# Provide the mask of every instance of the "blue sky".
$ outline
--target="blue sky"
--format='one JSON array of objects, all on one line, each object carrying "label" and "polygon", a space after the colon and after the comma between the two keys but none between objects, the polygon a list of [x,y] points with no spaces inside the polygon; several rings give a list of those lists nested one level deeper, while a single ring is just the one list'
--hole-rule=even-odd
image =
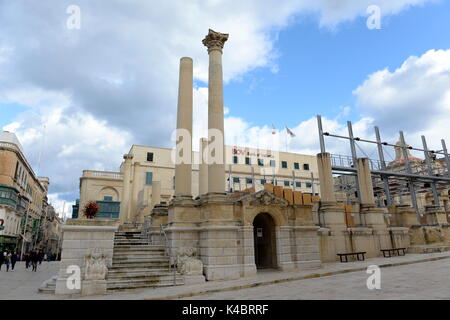
[{"label": "blue sky", "polygon": [[[208,54],[201,42],[209,28],[231,34],[223,55],[225,105],[229,111],[225,119],[226,143],[252,146],[270,138],[272,123],[281,131],[286,124],[298,135],[289,141],[289,151],[312,154],[319,150],[315,114],[323,114],[326,130],[345,135],[345,120],[353,120],[358,135],[371,137],[373,124],[379,125],[385,138],[394,143],[400,129],[404,129],[409,143],[420,143],[420,134],[428,135],[430,148],[442,138],[450,140],[447,128],[450,116],[450,0],[247,0],[140,1],[40,0],[0,1],[0,127],[16,133],[32,166],[37,167],[37,160],[42,152],[39,174],[50,177],[50,199],[59,207],[78,198],[79,177],[85,169],[117,171],[123,155],[134,144],[172,147],[171,132],[175,129],[179,58],[187,55],[194,59],[194,148],[207,127],[207,96]],[[369,30],[366,25],[368,6],[374,4],[381,8],[381,30]],[[76,4],[81,12],[80,29],[69,29],[67,7]],[[348,154],[349,149],[331,142],[328,146],[333,153]]]},{"label": "blue sky", "polygon": [[279,54],[277,61],[280,70],[275,74],[266,68],[260,68],[245,75],[241,81],[233,81],[225,86],[226,104],[230,109],[231,115],[245,118],[260,126],[273,123],[278,127],[289,126],[296,126],[300,120],[305,120],[317,114],[334,117],[341,112],[340,107],[349,106],[354,110],[348,115],[348,120],[356,120],[359,116],[358,111],[355,107],[355,99],[352,93],[371,73],[385,68],[396,69],[411,55],[419,56],[431,49],[448,49],[450,45],[450,33],[442,30],[450,30],[450,1],[442,1],[423,6],[411,8],[395,16],[382,17],[382,30],[369,30],[366,26],[366,17],[360,17],[350,22],[346,22],[334,29],[318,27],[317,19],[310,16],[298,16],[294,24],[280,32],[276,47]]}]

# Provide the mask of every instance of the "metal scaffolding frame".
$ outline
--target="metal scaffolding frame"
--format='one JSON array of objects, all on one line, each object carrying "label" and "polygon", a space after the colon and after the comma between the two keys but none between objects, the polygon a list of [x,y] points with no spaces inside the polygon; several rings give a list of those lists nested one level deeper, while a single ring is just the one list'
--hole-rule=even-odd
[{"label": "metal scaffolding frame", "polygon": [[[323,131],[322,117],[317,115],[320,149],[322,153],[326,153],[325,137],[330,137],[349,140],[351,156],[331,155],[332,159],[332,169],[333,173],[349,174],[355,176],[357,197],[360,201],[360,196],[356,164],[357,162],[356,142],[363,142],[377,145],[378,155],[379,160],[369,159],[371,173],[374,178],[381,181],[382,187],[380,188],[385,195],[387,204],[393,205],[392,190],[390,186],[390,181],[400,182],[405,182],[409,190],[406,194],[403,190],[395,192],[401,196],[407,194],[411,196],[412,205],[416,211],[418,220],[421,217],[417,202],[417,183],[429,184],[433,198],[433,205],[440,207],[438,189],[443,186],[450,187],[450,160],[444,139],[441,140],[442,150],[429,150],[426,141],[425,136],[421,136],[423,148],[417,148],[409,146],[406,143],[403,131],[399,131],[400,139],[400,146],[382,141],[379,128],[374,126],[376,141],[354,137],[351,121],[347,121],[348,136],[338,135]],[[400,147],[402,152],[405,163],[405,170],[391,170],[386,164],[384,154],[383,146],[388,146],[396,148]],[[412,165],[408,155],[408,150],[420,151],[424,153],[424,164],[416,165]],[[433,167],[433,160],[439,155],[443,156],[445,168],[440,167],[438,168]]]}]

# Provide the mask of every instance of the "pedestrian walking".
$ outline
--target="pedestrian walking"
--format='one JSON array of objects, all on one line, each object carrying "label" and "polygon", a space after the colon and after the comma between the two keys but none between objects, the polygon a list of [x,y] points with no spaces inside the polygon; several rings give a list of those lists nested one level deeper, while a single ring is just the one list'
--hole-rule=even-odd
[{"label": "pedestrian walking", "polygon": [[36,272],[37,270],[37,265],[39,261],[39,256],[37,252],[33,251],[32,251],[30,259],[32,264],[32,271]]},{"label": "pedestrian walking", "polygon": [[26,253],[24,257],[26,264],[26,269],[28,269],[30,264],[30,253]]},{"label": "pedestrian walking", "polygon": [[11,271],[14,271],[14,268],[16,263],[18,259],[18,254],[17,256],[16,252],[13,252],[11,256]]},{"label": "pedestrian walking", "polygon": [[44,255],[42,251],[39,251],[38,257],[39,263],[40,266],[43,260],[44,256]]},{"label": "pedestrian walking", "polygon": [[6,270],[8,273],[9,269],[11,260],[11,253],[9,252],[5,252],[5,256],[4,256],[5,258]]},{"label": "pedestrian walking", "polygon": [[0,270],[1,272],[1,268],[4,263],[5,259],[4,256],[4,252],[2,251],[0,251]]}]

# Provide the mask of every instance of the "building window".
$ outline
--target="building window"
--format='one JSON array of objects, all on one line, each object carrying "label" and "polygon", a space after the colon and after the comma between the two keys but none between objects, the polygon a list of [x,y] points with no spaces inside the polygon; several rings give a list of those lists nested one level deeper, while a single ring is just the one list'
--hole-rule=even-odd
[{"label": "building window", "polygon": [[151,152],[147,152],[147,161],[152,162],[153,162],[154,154]]},{"label": "building window", "polygon": [[238,164],[238,156],[233,156],[233,162],[234,164]]},{"label": "building window", "polygon": [[271,167],[275,167],[276,165],[276,161],[274,160],[270,160],[270,165]]},{"label": "building window", "polygon": [[104,201],[113,201],[113,197],[111,196],[104,196]]},{"label": "building window", "polygon": [[266,179],[261,179],[261,183],[262,185],[266,184]]},{"label": "building window", "polygon": [[245,164],[247,165],[251,165],[251,159],[248,157],[246,157],[245,160]]},{"label": "building window", "polygon": [[307,181],[306,186],[307,188],[311,188],[312,187],[312,183],[308,182]]},{"label": "building window", "polygon": [[301,182],[295,182],[295,186],[298,188],[301,188]]},{"label": "building window", "polygon": [[153,175],[153,173],[151,172],[146,172],[146,185],[152,185]]},{"label": "building window", "polygon": [[310,164],[304,164],[303,167],[304,170],[310,170],[309,165]]},{"label": "building window", "polygon": [[238,177],[233,177],[233,183],[240,183],[240,178]]},{"label": "building window", "polygon": [[300,168],[299,163],[295,162],[294,163],[294,169],[299,170]]},{"label": "building window", "polygon": [[285,187],[289,187],[290,184],[289,181],[285,180],[287,181],[284,181],[284,185]]},{"label": "building window", "polygon": [[252,184],[253,183],[253,179],[251,178],[246,178],[246,184]]},{"label": "building window", "polygon": [[264,161],[265,160],[261,159],[256,160],[258,161],[258,166],[264,166]]},{"label": "building window", "polygon": [[282,168],[287,168],[287,162],[286,161],[282,161]]}]

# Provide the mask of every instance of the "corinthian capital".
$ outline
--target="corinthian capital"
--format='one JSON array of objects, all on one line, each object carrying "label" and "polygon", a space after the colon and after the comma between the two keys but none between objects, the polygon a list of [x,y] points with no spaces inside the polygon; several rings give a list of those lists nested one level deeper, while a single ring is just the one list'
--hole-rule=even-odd
[{"label": "corinthian capital", "polygon": [[208,52],[212,51],[213,50],[217,50],[222,51],[224,44],[228,39],[229,35],[217,32],[210,29],[209,30],[208,35],[203,39],[202,43],[208,48]]}]

